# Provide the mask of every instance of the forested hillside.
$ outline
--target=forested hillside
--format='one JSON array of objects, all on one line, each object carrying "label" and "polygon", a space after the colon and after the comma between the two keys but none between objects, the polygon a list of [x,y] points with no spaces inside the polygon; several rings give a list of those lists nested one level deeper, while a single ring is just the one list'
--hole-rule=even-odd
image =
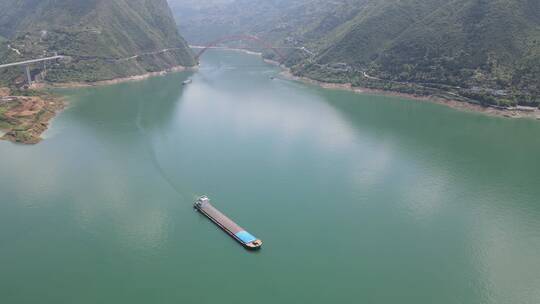
[{"label": "forested hillside", "polygon": [[[96,81],[128,76],[166,69],[176,66],[193,66],[195,61],[186,43],[180,36],[166,0],[2,0],[0,4],[0,35],[8,39],[0,44],[0,62],[10,62],[50,55],[57,53],[69,57],[61,65],[49,67],[46,79],[50,81]],[[20,74],[17,69],[0,71],[2,80],[10,82]]]},{"label": "forested hillside", "polygon": [[518,104],[539,106],[540,93],[540,2],[536,0],[338,0],[331,1],[313,0],[253,0],[205,1],[206,5],[187,11],[183,5],[189,0],[168,0],[175,4],[175,16],[179,19],[182,32],[193,42],[200,43],[214,39],[218,36],[233,33],[250,33],[271,41],[274,45],[287,46],[304,46],[316,54],[312,57],[294,50],[286,63],[296,74],[330,82],[350,82],[356,85],[411,93],[432,95],[446,92],[483,103],[506,105]]}]

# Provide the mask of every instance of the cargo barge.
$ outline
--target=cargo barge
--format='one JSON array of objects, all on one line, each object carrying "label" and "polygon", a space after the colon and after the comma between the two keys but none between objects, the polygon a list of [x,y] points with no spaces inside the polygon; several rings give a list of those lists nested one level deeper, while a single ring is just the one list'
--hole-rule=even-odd
[{"label": "cargo barge", "polygon": [[207,196],[203,196],[198,198],[194,205],[195,209],[208,218],[229,235],[246,248],[254,250],[256,249],[260,249],[262,245],[262,241],[258,239],[249,233],[214,207]]}]

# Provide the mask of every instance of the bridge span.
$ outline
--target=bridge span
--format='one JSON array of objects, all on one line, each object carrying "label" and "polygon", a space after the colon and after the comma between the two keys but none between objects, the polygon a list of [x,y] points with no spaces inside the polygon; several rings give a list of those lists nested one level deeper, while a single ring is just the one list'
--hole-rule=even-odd
[{"label": "bridge span", "polygon": [[54,55],[56,56],[44,57],[45,58],[32,59],[23,61],[4,64],[0,64],[0,69],[5,68],[17,66],[22,66],[25,68],[25,72],[28,85],[31,85],[32,81],[32,78],[30,72],[30,65],[33,64],[37,63],[50,61],[62,59],[65,57],[60,55]]},{"label": "bridge span", "polygon": [[189,47],[201,49],[196,55],[197,60],[209,49],[216,49],[227,48],[219,45],[225,42],[236,41],[252,41],[258,44],[263,48],[273,51],[279,58],[282,64],[287,58],[281,50],[291,49],[300,50],[306,53],[310,56],[316,55],[305,47],[277,47],[266,41],[265,40],[253,35],[233,35],[231,36],[226,36],[211,42],[203,46],[191,46]]}]

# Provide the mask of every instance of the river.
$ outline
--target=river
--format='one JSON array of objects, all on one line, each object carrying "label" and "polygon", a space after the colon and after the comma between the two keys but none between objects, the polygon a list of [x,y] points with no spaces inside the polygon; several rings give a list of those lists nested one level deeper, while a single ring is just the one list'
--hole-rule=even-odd
[{"label": "river", "polygon": [[[433,103],[325,89],[279,78],[279,68],[263,63],[259,57],[231,51],[211,50],[203,57],[200,71],[171,74],[142,81],[93,88],[62,90],[71,105],[54,120],[42,143],[31,147],[0,141],[0,302],[5,303],[344,303],[458,303],[537,304],[540,298],[540,123],[532,120],[512,120],[462,112]],[[208,194],[214,205],[265,242],[260,252],[248,252],[191,208],[195,196]],[[194,83],[182,87],[181,82],[191,77]]]}]

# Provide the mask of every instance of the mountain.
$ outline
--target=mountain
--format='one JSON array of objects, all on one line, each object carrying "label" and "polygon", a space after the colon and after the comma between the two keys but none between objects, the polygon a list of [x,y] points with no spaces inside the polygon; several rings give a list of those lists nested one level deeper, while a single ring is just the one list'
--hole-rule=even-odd
[{"label": "mountain", "polygon": [[538,1],[520,0],[458,0],[449,2],[436,0],[408,1],[390,1],[387,7],[375,7],[376,11],[368,11],[343,34],[333,41],[316,59],[318,63],[344,62],[354,67],[365,70],[374,76],[390,81],[423,84],[433,87],[441,86],[460,87],[456,90],[463,95],[472,97],[482,102],[503,104],[516,103],[538,105],[540,94],[540,87],[535,79],[540,79],[540,6]]},{"label": "mountain", "polygon": [[[59,65],[52,65],[47,69],[46,79],[55,82],[78,81],[97,81],[129,76],[162,70],[177,66],[192,66],[196,64],[192,54],[184,39],[180,36],[166,0],[2,0],[0,4],[0,35],[8,40],[0,44],[0,61],[5,62],[18,61],[29,58],[37,58],[56,53],[69,57]],[[12,80],[20,72],[16,69],[1,72],[0,78]]]},{"label": "mountain", "polygon": [[319,22],[328,15],[334,15],[333,19],[338,19],[340,12],[345,8],[347,3],[358,3],[358,0],[253,0],[209,0],[197,2],[192,0],[169,0],[181,32],[190,43],[200,44],[215,40],[223,36],[242,34],[256,34],[260,36],[265,36],[265,40],[273,37],[277,41],[290,35],[298,35],[314,24]]},{"label": "mountain", "polygon": [[293,50],[285,63],[298,75],[331,82],[349,82],[359,86],[418,94],[441,95],[453,98],[458,95],[468,100],[491,104],[508,105],[520,104],[536,106],[540,104],[540,32],[540,2],[536,0],[333,0],[231,0],[223,3],[208,0],[204,6],[188,12],[182,4],[193,0],[169,0],[175,7],[174,14],[179,19],[180,29],[190,42],[200,43],[233,33],[249,33],[264,39],[276,46],[308,48],[315,55]]},{"label": "mountain", "polygon": [[208,0],[204,1],[188,0],[169,0],[170,5],[177,20],[181,32],[190,43],[201,44],[217,39],[223,36],[247,33],[254,33],[259,28],[270,30],[276,27],[272,22],[285,12],[289,12],[294,8],[310,0]]}]

